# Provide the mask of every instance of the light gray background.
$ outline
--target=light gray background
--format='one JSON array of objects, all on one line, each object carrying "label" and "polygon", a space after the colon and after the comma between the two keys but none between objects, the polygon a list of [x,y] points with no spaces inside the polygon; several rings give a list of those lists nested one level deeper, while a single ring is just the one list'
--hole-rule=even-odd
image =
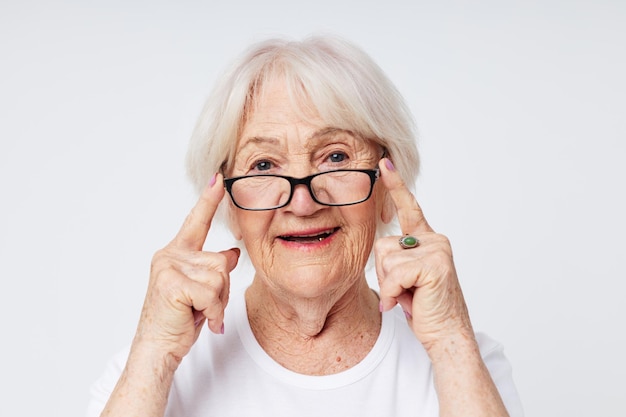
[{"label": "light gray background", "polygon": [[[624,201],[626,118],[626,1],[336,1],[190,1],[6,2],[0,3],[0,257],[1,383],[0,416],[82,416],[91,382],[99,375],[109,357],[131,340],[143,299],[152,253],[170,241],[196,198],[184,175],[183,162],[187,141],[202,104],[218,72],[250,42],[278,33],[299,37],[319,31],[340,34],[360,44],[376,59],[404,94],[418,121],[423,167],[416,194],[432,226],[450,238],[474,325],[504,344],[528,416],[624,416],[625,360],[624,300],[625,205]],[[232,239],[222,230],[212,230],[206,248],[225,248]],[[244,285],[250,277],[245,265],[234,273],[234,285]]]}]

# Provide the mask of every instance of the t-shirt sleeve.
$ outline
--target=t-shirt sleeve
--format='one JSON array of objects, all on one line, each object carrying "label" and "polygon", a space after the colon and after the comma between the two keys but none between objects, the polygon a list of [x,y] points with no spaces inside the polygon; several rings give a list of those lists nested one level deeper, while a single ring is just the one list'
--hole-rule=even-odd
[{"label": "t-shirt sleeve", "polygon": [[513,379],[511,364],[505,356],[503,346],[486,335],[478,332],[476,336],[483,359],[506,407],[510,417],[523,417],[524,414],[522,404]]},{"label": "t-shirt sleeve", "polygon": [[130,350],[126,348],[110,359],[103,373],[92,385],[90,391],[90,396],[87,408],[86,417],[99,417],[103,410],[123,370]]}]

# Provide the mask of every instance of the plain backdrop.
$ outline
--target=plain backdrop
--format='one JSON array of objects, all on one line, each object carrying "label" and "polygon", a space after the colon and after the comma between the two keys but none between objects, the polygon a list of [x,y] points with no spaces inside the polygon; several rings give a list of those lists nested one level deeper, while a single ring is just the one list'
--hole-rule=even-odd
[{"label": "plain backdrop", "polygon": [[[298,39],[312,33],[333,33],[354,41],[372,55],[403,93],[416,118],[423,163],[416,194],[433,228],[451,238],[457,267],[475,328],[504,343],[527,416],[625,416],[626,345],[624,291],[626,141],[626,2],[605,0],[481,1],[369,0],[263,1],[0,1],[0,265],[1,393],[0,416],[83,416],[91,383],[100,375],[109,357],[131,341],[143,300],[152,254],[172,238],[196,199],[183,168],[187,142],[202,105],[217,75],[248,43],[279,34]],[[218,226],[209,234],[206,249],[230,247],[232,237]],[[245,262],[233,273],[233,285],[246,285],[251,275]]]}]

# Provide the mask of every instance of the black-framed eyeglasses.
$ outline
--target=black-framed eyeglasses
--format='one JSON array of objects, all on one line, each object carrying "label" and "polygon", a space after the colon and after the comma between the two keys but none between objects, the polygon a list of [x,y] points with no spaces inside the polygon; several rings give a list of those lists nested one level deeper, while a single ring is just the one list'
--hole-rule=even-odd
[{"label": "black-framed eyeglasses", "polygon": [[374,184],[379,177],[379,168],[374,169],[343,169],[317,173],[303,178],[296,178],[287,176],[268,174],[235,177],[224,179],[225,187],[235,205],[239,208],[246,210],[258,211],[278,209],[286,206],[290,203],[296,186],[301,184],[306,186],[313,200],[319,204],[329,206],[347,206],[361,203],[369,199],[372,193]]}]

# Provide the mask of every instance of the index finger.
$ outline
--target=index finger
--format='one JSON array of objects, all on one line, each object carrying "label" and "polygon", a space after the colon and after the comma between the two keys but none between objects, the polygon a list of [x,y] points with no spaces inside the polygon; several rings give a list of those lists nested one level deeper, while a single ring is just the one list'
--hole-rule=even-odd
[{"label": "index finger", "polygon": [[195,205],[187,216],[182,226],[176,236],[172,241],[172,245],[185,249],[201,251],[203,247],[214,216],[218,206],[224,195],[223,178],[220,174],[215,174],[207,186],[203,191]]},{"label": "index finger", "polygon": [[390,194],[396,210],[400,227],[403,234],[426,232],[432,232],[433,230],[425,219],[422,210],[414,196],[406,186],[403,180],[389,159],[383,158],[379,164],[382,175],[382,181]]}]

